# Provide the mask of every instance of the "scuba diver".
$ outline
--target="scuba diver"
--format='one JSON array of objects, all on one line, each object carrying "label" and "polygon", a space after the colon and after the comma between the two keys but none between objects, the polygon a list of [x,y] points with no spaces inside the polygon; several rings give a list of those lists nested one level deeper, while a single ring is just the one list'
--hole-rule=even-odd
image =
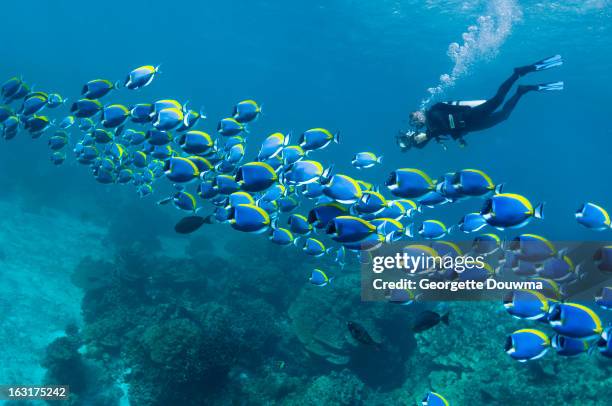
[{"label": "scuba diver", "polygon": [[464,136],[469,132],[482,130],[490,128],[504,121],[508,118],[522,96],[531,91],[544,91],[563,90],[563,81],[534,85],[519,85],[514,95],[498,110],[515,82],[521,77],[532,72],[541,71],[563,65],[563,60],[559,54],[530,65],[516,68],[513,73],[499,88],[496,94],[488,100],[440,102],[435,104],[425,111],[415,111],[410,114],[410,123],[414,130],[399,134],[395,139],[403,152],[413,147],[421,149],[433,139],[444,146],[442,142],[450,137],[459,142],[461,146],[466,146]]}]

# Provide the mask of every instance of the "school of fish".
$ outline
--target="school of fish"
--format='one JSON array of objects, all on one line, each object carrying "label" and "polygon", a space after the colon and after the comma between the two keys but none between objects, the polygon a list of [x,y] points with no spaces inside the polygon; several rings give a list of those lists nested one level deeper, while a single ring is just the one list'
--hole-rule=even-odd
[{"label": "school of fish", "polygon": [[[69,102],[61,94],[35,91],[18,75],[1,84],[0,120],[3,139],[12,140],[23,130],[35,139],[46,135],[52,164],[62,165],[70,152],[102,184],[132,185],[139,197],[152,196],[159,182],[170,182],[174,189],[172,194],[156,202],[161,205],[171,205],[187,214],[175,226],[176,233],[193,233],[205,224],[223,223],[240,232],[264,233],[272,244],[297,248],[309,256],[333,258],[341,270],[351,257],[366,262],[368,253],[386,243],[417,239],[422,241],[409,243],[403,250],[433,256],[459,256],[464,254],[457,245],[443,239],[453,234],[475,235],[471,252],[489,257],[496,252],[502,256],[497,267],[489,266],[472,273],[448,274],[443,278],[484,280],[502,272],[544,281],[547,292],[515,291],[504,299],[504,307],[514,317],[543,322],[551,328],[554,336],[532,327],[518,330],[508,336],[504,349],[514,360],[525,361],[540,358],[551,346],[560,355],[568,356],[593,351],[612,359],[612,329],[604,326],[594,310],[581,304],[564,302],[564,288],[581,278],[580,267],[544,237],[533,234],[523,234],[508,242],[494,232],[520,228],[535,220],[544,219],[544,204],[534,205],[526,196],[506,192],[483,171],[471,168],[444,174],[437,180],[418,168],[396,168],[381,184],[372,184],[355,175],[382,163],[383,157],[369,151],[356,152],[351,161],[355,174],[336,173],[333,166],[315,160],[318,151],[340,142],[340,133],[316,126],[297,134],[272,132],[250,153],[256,159],[248,160],[249,126],[262,115],[262,106],[252,99],[238,102],[227,116],[218,121],[214,132],[203,132],[200,124],[206,120],[205,112],[173,99],[163,99],[128,105],[106,102],[110,97],[148,87],[160,72],[159,67],[148,65],[133,70],[122,80],[93,79],[83,85],[79,97]],[[458,223],[449,227],[435,218],[422,218],[430,209],[466,199],[483,199],[480,212],[466,213]],[[575,213],[576,222],[595,231],[610,230],[611,222],[607,210],[592,202],[585,202]],[[612,272],[612,245],[603,245],[594,256],[600,272]],[[322,269],[313,269],[309,282],[318,287],[328,286],[335,278]],[[612,309],[612,286],[602,289],[594,301],[602,310]],[[390,301],[407,305],[415,301],[415,291],[391,292]],[[423,405],[448,404],[442,396],[431,391],[423,401]],[[45,111],[53,112],[55,119],[45,115]],[[486,227],[492,231],[480,233]]]}]

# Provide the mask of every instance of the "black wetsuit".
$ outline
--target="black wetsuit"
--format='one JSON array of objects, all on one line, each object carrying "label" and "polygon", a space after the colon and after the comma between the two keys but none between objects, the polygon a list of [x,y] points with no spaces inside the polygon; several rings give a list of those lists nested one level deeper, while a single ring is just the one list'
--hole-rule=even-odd
[{"label": "black wetsuit", "polygon": [[473,107],[448,103],[436,103],[425,112],[427,140],[414,145],[418,148],[423,148],[431,139],[441,140],[448,135],[463,143],[463,136],[469,132],[482,130],[492,127],[508,118],[522,95],[531,90],[533,86],[519,86],[515,94],[498,110],[515,82],[522,76],[517,70],[500,86],[497,92],[492,98],[481,104]]}]

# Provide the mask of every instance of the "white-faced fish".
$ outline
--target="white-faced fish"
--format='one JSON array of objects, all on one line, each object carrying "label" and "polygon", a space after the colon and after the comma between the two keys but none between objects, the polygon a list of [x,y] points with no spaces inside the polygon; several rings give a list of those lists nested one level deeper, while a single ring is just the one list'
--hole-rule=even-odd
[{"label": "white-faced fish", "polygon": [[353,158],[351,162],[354,167],[358,169],[367,169],[373,167],[374,165],[382,163],[383,157],[375,154],[371,152],[358,152]]},{"label": "white-faced fish", "polygon": [[600,206],[589,202],[584,204],[576,211],[575,215],[577,222],[587,228],[598,231],[610,229],[611,225],[611,220],[607,211]]},{"label": "white-faced fish", "polygon": [[232,117],[237,121],[241,123],[247,123],[253,121],[258,117],[262,110],[260,106],[253,100],[245,100],[240,102],[235,105],[233,110]]},{"label": "white-faced fish", "polygon": [[404,198],[418,198],[435,189],[435,183],[429,176],[419,169],[409,168],[402,168],[394,171],[390,174],[385,184],[393,195]]},{"label": "white-faced fish", "polygon": [[508,228],[519,228],[524,226],[533,218],[543,219],[544,204],[540,204],[534,208],[528,199],[518,194],[502,193],[493,196],[487,199],[480,213],[488,224],[502,230]]},{"label": "white-faced fish", "polygon": [[145,65],[135,69],[130,72],[127,76],[124,82],[124,87],[131,90],[137,90],[149,85],[153,79],[155,75],[160,72],[160,66]]},{"label": "white-faced fish", "polygon": [[544,332],[534,329],[521,329],[514,332],[507,337],[504,349],[512,358],[520,362],[526,362],[540,358],[545,355],[551,345],[550,340]]}]

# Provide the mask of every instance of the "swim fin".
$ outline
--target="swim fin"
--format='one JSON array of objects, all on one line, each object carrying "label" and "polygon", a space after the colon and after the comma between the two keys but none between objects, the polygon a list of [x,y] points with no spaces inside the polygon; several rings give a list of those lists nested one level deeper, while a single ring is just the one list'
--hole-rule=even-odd
[{"label": "swim fin", "polygon": [[559,82],[554,82],[536,85],[537,87],[537,91],[552,91],[563,90],[564,88],[564,82],[562,81],[557,81]]},{"label": "swim fin", "polygon": [[539,71],[549,69],[555,67],[560,66],[564,63],[563,62],[561,55],[557,55],[553,56],[538,62],[537,62],[531,66],[533,66],[535,71]]},{"label": "swim fin", "polygon": [[541,71],[552,68],[560,66],[564,63],[563,62],[561,55],[556,55],[551,57],[544,59],[533,64],[517,68],[515,70],[518,74],[522,76],[528,73],[537,71]]},{"label": "swim fin", "polygon": [[519,85],[518,92],[524,94],[530,91],[549,91],[564,90],[564,81],[559,81],[557,82],[546,83],[534,85]]}]

